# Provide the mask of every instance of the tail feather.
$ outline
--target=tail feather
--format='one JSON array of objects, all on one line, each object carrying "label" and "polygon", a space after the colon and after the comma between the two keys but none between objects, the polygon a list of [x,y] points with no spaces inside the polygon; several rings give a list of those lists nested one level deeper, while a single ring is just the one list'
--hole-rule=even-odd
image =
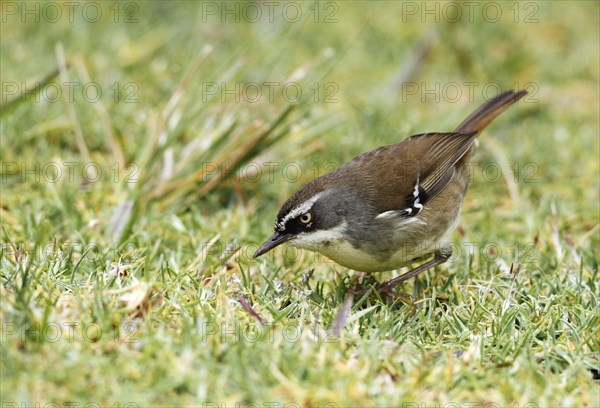
[{"label": "tail feather", "polygon": [[509,107],[527,94],[527,90],[516,91],[510,90],[498,95],[482,105],[465,119],[456,129],[456,133],[461,133],[480,132],[499,115]]}]

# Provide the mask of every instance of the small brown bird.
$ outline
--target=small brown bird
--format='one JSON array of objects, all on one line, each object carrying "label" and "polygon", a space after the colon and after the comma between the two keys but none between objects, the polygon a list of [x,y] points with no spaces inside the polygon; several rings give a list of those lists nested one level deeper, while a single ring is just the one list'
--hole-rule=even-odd
[{"label": "small brown bird", "polygon": [[292,195],[284,204],[277,215],[274,234],[257,249],[255,258],[286,242],[301,248],[317,252],[350,269],[366,272],[386,271],[399,268],[434,255],[432,259],[398,277],[378,286],[378,291],[387,291],[409,278],[447,261],[452,253],[448,235],[457,227],[462,204],[470,181],[470,173],[467,164],[478,146],[477,136],[488,124],[528,92],[521,90],[504,92],[485,103],[465,119],[453,133],[426,133],[413,136],[400,143],[382,147],[358,156],[334,171],[312,181]]}]

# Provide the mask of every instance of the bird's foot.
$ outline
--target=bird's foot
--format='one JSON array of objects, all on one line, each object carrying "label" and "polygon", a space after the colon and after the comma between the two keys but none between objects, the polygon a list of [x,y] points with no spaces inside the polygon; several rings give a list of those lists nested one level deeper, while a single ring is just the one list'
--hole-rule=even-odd
[{"label": "bird's foot", "polygon": [[349,289],[348,292],[352,294],[356,297],[361,297],[368,294],[377,294],[381,298],[387,300],[400,300],[404,303],[412,305],[414,302],[413,297],[406,293],[394,291],[395,286],[389,286],[384,283],[382,284],[366,285],[363,283],[362,285],[358,285],[354,287]]}]

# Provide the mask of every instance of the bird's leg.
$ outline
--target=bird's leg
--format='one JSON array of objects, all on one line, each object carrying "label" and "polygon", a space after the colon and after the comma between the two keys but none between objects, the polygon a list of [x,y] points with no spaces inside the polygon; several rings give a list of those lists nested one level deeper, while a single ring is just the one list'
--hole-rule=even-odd
[{"label": "bird's leg", "polygon": [[437,253],[433,259],[401,275],[397,277],[376,286],[376,290],[379,292],[389,292],[398,285],[408,279],[441,264],[445,263],[452,255],[452,247],[448,244],[441,248],[441,250]]}]

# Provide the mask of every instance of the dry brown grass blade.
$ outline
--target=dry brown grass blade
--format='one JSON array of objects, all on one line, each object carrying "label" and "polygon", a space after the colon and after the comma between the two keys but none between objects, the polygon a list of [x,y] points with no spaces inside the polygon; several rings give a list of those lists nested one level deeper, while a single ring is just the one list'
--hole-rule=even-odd
[{"label": "dry brown grass blade", "polygon": [[[142,197],[143,201],[163,197],[162,204],[166,206],[197,189],[197,195],[201,196],[212,190],[227,178],[219,171],[215,174],[209,175],[211,171],[208,166],[203,166],[191,174],[167,184]],[[210,162],[215,164],[217,167],[222,166],[229,169],[234,168],[262,139],[262,133],[251,137],[237,148],[232,150],[227,150],[215,158],[207,158]],[[198,185],[204,180],[204,184]]]},{"label": "dry brown grass blade", "polygon": [[[256,121],[250,124],[243,133],[229,141],[228,146],[235,146],[231,148],[224,148],[220,154],[213,158],[209,157],[202,158],[203,163],[209,163],[228,170],[235,169],[244,164],[246,160],[257,155],[262,148],[266,148],[279,138],[286,132],[278,135],[267,143],[263,143],[285,120],[295,107],[290,105],[280,113],[278,117],[272,121],[269,127],[265,128],[262,123]],[[213,174],[214,169],[203,165],[192,173],[169,183],[163,184],[152,191],[143,195],[141,200],[161,199],[161,206],[168,206],[183,197],[193,192],[198,196],[202,196],[212,191],[229,178],[235,171],[229,171],[225,172],[219,171]]]},{"label": "dry brown grass blade", "polygon": [[[207,175],[210,170],[206,166],[202,166],[191,173],[178,179],[161,184],[153,190],[141,196],[143,200],[150,200],[175,192],[173,191],[184,190],[189,191],[197,186]],[[227,157],[227,152],[225,152],[216,158],[206,158],[211,163],[222,164]],[[240,135],[229,144],[233,144],[240,138],[244,137],[244,135]]]},{"label": "dry brown grass blade", "polygon": [[[259,133],[244,143],[237,149],[233,151],[229,157],[226,155],[217,159],[216,163],[223,163],[228,168],[235,168],[255,147],[259,145],[262,140],[264,140],[264,133]],[[200,187],[198,194],[203,195],[214,189],[220,183],[227,179],[219,174],[216,174]]]},{"label": "dry brown grass blade", "polygon": [[264,324],[263,320],[259,314],[252,308],[241,294],[238,295],[238,300],[245,310],[249,312],[259,323],[262,327]]},{"label": "dry brown grass blade", "polygon": [[337,312],[333,322],[328,332],[335,337],[339,338],[344,327],[350,315],[351,310],[353,303],[354,297],[352,293],[348,292],[342,304]]}]

